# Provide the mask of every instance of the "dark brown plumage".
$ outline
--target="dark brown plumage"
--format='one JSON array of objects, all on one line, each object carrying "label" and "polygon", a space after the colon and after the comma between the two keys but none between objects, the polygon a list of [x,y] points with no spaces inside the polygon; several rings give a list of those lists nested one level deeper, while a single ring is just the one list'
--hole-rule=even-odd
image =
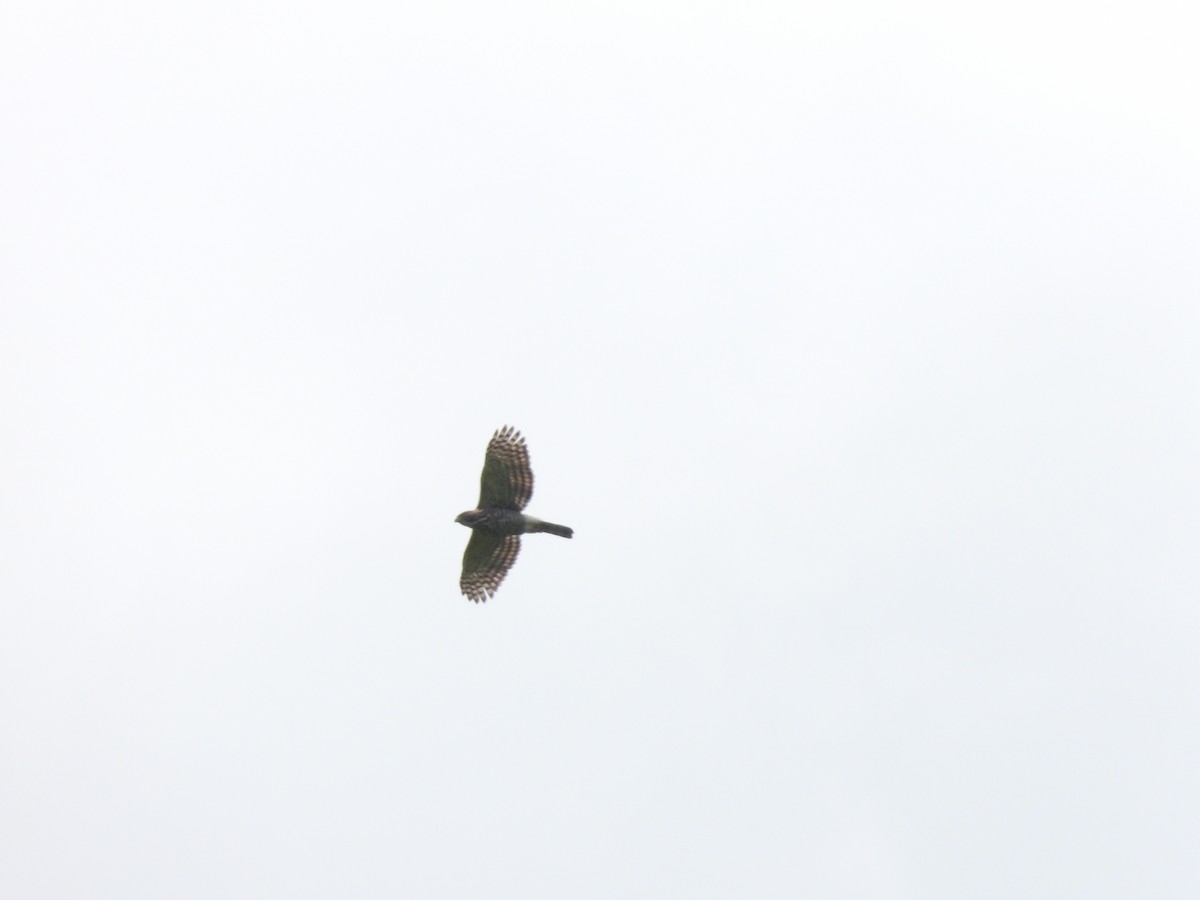
[{"label": "dark brown plumage", "polygon": [[481,602],[494,595],[519,553],[521,533],[543,532],[569,538],[574,534],[572,528],[543,521],[522,512],[532,495],[533,475],[524,438],[513,428],[505,426],[494,433],[488,445],[481,477],[481,491],[477,508],[460,514],[455,520],[473,530],[464,555],[460,585],[463,594],[473,601]]}]

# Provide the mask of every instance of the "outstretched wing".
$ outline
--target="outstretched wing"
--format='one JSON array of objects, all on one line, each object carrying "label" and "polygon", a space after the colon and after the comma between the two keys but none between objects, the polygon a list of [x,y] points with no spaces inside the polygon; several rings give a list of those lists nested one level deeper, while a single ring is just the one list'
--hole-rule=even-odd
[{"label": "outstretched wing", "polygon": [[533,476],[524,437],[509,425],[496,431],[488,444],[481,479],[481,491],[478,508],[496,507],[520,511],[526,506],[531,496],[533,487]]},{"label": "outstretched wing", "polygon": [[464,554],[460,586],[462,593],[475,602],[485,601],[496,592],[518,555],[520,548],[520,538],[516,535],[500,535],[481,529],[475,529],[472,533]]}]

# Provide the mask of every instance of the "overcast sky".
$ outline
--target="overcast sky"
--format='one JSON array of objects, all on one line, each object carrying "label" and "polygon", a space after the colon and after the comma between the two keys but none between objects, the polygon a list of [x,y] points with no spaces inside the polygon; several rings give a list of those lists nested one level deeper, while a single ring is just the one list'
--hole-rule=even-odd
[{"label": "overcast sky", "polygon": [[[1200,879],[1200,128],[1195,16],[1187,4],[965,3],[72,3],[13,0],[0,30],[0,895],[14,900],[250,898],[1193,898]],[[574,527],[574,541],[534,534],[494,600],[472,605],[456,588],[467,531],[452,520],[475,503],[486,440],[506,422],[527,434],[537,482],[529,512]]]}]

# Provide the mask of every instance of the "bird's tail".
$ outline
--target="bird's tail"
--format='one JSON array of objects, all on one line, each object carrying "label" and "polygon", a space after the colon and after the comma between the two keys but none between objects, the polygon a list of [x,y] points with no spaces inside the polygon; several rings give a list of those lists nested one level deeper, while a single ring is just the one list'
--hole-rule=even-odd
[{"label": "bird's tail", "polygon": [[574,530],[569,527],[548,522],[538,520],[532,524],[532,526],[529,530],[535,532],[541,532],[550,533],[565,538],[572,538]]}]

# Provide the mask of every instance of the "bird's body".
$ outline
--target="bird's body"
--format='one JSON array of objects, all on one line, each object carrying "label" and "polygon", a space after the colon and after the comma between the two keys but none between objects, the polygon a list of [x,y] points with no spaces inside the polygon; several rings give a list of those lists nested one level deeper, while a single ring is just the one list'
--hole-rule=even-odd
[{"label": "bird's body", "polygon": [[565,526],[558,525],[509,509],[492,507],[488,508],[471,510],[460,514],[455,521],[473,529],[481,529],[503,535],[515,535],[524,533],[547,532],[567,538],[572,537],[573,530]]},{"label": "bird's body", "polygon": [[537,519],[521,512],[532,495],[533,476],[524,439],[516,430],[506,426],[495,432],[488,446],[481,478],[481,492],[477,508],[461,513],[455,521],[473,530],[464,555],[460,589],[470,599],[479,603],[493,596],[519,553],[520,534],[542,532],[570,539],[574,533],[571,528]]}]

